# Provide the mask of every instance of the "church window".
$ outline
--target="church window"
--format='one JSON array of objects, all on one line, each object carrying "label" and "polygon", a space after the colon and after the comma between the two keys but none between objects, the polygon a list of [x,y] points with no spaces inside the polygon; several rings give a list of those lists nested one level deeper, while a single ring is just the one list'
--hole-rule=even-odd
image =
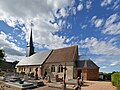
[{"label": "church window", "polygon": [[31,72],[31,68],[30,67],[29,72]]},{"label": "church window", "polygon": [[52,65],[51,68],[51,72],[55,72],[55,65]]},{"label": "church window", "polygon": [[63,66],[61,65],[59,65],[58,70],[58,72],[63,72]]},{"label": "church window", "polygon": [[20,72],[20,67],[19,70]]},{"label": "church window", "polygon": [[25,72],[25,68],[24,66],[24,70]]},{"label": "church window", "polygon": [[23,71],[23,68],[21,68],[21,71]]}]

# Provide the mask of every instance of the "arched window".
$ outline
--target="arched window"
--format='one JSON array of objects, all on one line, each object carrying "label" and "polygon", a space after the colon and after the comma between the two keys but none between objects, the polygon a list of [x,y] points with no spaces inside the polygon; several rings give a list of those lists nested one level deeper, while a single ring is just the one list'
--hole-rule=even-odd
[{"label": "arched window", "polygon": [[29,68],[29,72],[31,72],[31,68]]},{"label": "arched window", "polygon": [[24,70],[25,72],[25,68],[24,66]]},{"label": "arched window", "polygon": [[58,70],[58,72],[63,72],[63,66],[61,65],[59,65]]},{"label": "arched window", "polygon": [[22,73],[23,71],[23,66],[21,69]]},{"label": "arched window", "polygon": [[55,72],[55,65],[52,65],[51,68],[51,72]]},{"label": "arched window", "polygon": [[21,70],[19,67],[19,72]]}]

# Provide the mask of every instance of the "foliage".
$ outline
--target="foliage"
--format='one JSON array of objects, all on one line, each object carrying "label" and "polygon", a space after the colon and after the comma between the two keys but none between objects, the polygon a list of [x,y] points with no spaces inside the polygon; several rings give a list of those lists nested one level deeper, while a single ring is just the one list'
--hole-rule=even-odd
[{"label": "foliage", "polygon": [[115,73],[111,75],[112,83],[112,84],[118,88],[118,90],[120,90],[120,72],[116,72],[118,73]]},{"label": "foliage", "polygon": [[15,68],[12,62],[8,62],[1,60],[0,61],[0,69],[4,71],[9,70],[13,70]]},{"label": "foliage", "polygon": [[2,76],[6,73],[4,71],[0,71],[0,76]]},{"label": "foliage", "polygon": [[111,81],[111,75],[115,73],[116,72],[111,72],[113,73],[102,73],[103,77],[103,80]]},{"label": "foliage", "polygon": [[14,69],[16,65],[17,65],[19,61],[14,61],[13,63]]},{"label": "foliage", "polygon": [[4,50],[0,49],[0,59],[4,59],[5,55],[5,54]]}]

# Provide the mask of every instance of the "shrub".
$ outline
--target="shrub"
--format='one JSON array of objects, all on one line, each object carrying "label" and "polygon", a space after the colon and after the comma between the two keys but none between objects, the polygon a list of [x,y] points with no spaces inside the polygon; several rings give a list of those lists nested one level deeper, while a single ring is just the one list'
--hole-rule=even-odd
[{"label": "shrub", "polygon": [[4,71],[0,71],[0,76],[2,76],[6,73]]},{"label": "shrub", "polygon": [[119,73],[115,73],[111,75],[112,83],[112,84],[118,88],[118,90],[120,90],[120,71]]}]

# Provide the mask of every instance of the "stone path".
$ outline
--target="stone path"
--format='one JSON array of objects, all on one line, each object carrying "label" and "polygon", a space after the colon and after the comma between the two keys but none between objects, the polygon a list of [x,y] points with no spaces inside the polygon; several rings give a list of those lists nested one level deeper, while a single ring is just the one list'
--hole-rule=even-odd
[{"label": "stone path", "polygon": [[86,86],[84,86],[80,89],[83,90],[116,90],[116,87],[111,85],[113,84],[111,82],[99,81],[87,81],[87,82]]}]

